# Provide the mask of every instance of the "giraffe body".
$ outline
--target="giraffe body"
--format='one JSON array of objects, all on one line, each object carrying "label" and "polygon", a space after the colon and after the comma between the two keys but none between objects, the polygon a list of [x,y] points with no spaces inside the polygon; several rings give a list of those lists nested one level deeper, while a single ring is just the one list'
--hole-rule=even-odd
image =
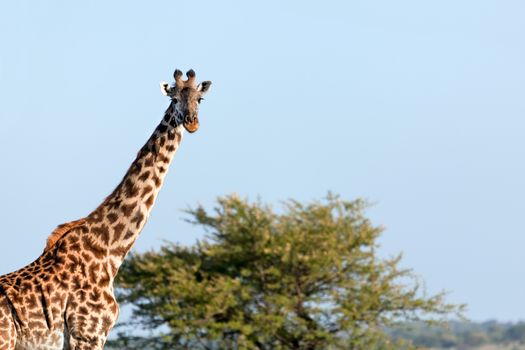
[{"label": "giraffe body", "polygon": [[[90,234],[90,225],[86,224],[67,232],[53,248],[46,251],[31,264],[13,273],[0,277],[1,294],[0,313],[0,334],[9,334],[8,338],[0,336],[0,349],[33,350],[91,349],[101,349],[110,330],[118,316],[118,306],[113,294],[112,279],[107,268],[108,259],[97,259],[82,247],[82,237]],[[82,250],[81,254],[73,254],[78,247]],[[72,346],[65,347],[66,342]]]},{"label": "giraffe body", "polygon": [[172,160],[182,139],[185,129],[191,132],[196,131],[199,125],[197,115],[199,102],[211,83],[206,81],[196,87],[194,83],[195,73],[191,70],[187,73],[188,81],[182,81],[181,72],[177,70],[175,74],[176,85],[170,87],[166,84],[161,85],[162,91],[172,99],[161,122],[139,153],[121,182],[99,207],[85,218],[59,226],[49,237],[44,251],[40,257],[24,268],[0,277],[0,350],[97,350],[103,348],[110,331],[118,318],[119,308],[113,292],[113,281],[123,260],[133,245],[147,220]]}]

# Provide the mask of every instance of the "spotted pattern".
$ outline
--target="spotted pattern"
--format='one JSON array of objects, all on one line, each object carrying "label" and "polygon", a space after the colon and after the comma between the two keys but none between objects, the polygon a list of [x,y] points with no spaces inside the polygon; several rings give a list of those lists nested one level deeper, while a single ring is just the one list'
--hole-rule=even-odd
[{"label": "spotted pattern", "polygon": [[[183,137],[185,112],[189,103],[181,95],[171,96],[172,100],[163,119],[148,141],[139,152],[137,157],[120,183],[101,205],[85,218],[59,226],[49,237],[43,254],[31,264],[17,271],[0,277],[0,350],[60,350],[64,349],[85,350],[102,349],[110,331],[118,318],[119,308],[113,293],[113,282],[121,264],[140,233],[150,213],[174,155]],[[187,98],[195,98],[196,87],[189,87],[195,91],[185,92]]]}]

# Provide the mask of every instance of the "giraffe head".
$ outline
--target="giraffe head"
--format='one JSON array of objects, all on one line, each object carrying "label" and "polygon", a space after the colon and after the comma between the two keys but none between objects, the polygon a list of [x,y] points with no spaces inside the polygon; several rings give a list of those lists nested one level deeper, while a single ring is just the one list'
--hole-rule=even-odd
[{"label": "giraffe head", "polygon": [[182,124],[187,131],[191,133],[197,131],[199,127],[198,112],[199,105],[211,85],[211,81],[204,81],[200,84],[196,86],[195,77],[195,73],[191,68],[186,74],[187,80],[182,79],[183,73],[178,69],[174,71],[175,84],[171,86],[165,82],[161,82],[161,90],[163,94],[170,97],[172,101],[170,106],[171,112],[175,118],[176,124],[178,125]]}]

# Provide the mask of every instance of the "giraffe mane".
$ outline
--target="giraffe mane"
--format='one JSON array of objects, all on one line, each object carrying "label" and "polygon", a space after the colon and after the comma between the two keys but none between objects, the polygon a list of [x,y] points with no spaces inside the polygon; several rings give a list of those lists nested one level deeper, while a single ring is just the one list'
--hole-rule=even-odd
[{"label": "giraffe mane", "polygon": [[48,237],[46,242],[46,246],[44,252],[48,251],[54,247],[58,240],[73,229],[84,224],[86,222],[85,218],[65,223],[58,226],[56,228]]}]

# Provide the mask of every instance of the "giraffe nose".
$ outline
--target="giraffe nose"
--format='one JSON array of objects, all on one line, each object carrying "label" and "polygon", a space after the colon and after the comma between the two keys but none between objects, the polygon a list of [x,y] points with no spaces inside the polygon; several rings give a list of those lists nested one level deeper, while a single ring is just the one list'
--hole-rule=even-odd
[{"label": "giraffe nose", "polygon": [[191,133],[196,132],[199,127],[199,123],[198,119],[195,115],[191,115],[189,114],[184,117],[184,126],[188,132],[189,131]]}]

